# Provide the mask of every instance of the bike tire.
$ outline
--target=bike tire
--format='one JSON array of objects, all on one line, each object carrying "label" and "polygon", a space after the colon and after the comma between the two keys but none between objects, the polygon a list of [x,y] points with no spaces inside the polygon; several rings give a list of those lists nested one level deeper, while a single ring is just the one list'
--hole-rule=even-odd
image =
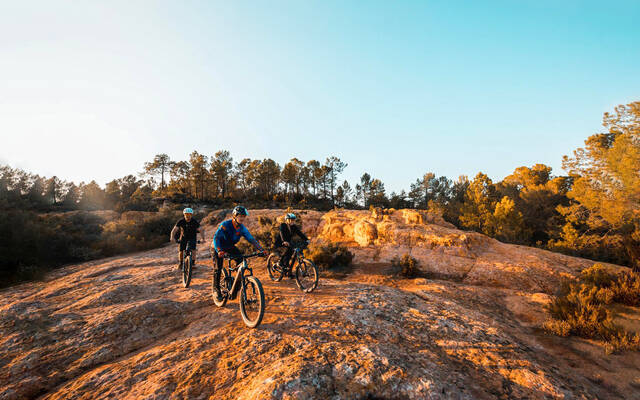
[{"label": "bike tire", "polygon": [[318,283],[319,276],[317,268],[311,260],[303,259],[297,264],[295,272],[296,284],[300,290],[306,293],[310,293],[317,287]]},{"label": "bike tire", "polygon": [[[265,309],[265,300],[264,291],[260,282],[259,279],[253,276],[249,276],[245,278],[245,283],[241,289],[240,298],[240,311],[245,325],[251,328],[255,328],[259,326],[263,318]],[[249,307],[256,310],[249,311]],[[250,295],[251,299],[248,298]]]},{"label": "bike tire", "polygon": [[222,297],[221,299],[217,299],[215,288],[215,284],[214,280],[215,278],[215,273],[213,274],[211,286],[212,296],[215,305],[219,307],[225,306],[228,300],[229,294],[229,289],[226,283],[229,276],[228,271],[223,267],[220,276],[220,286]]},{"label": "bike tire", "polygon": [[284,273],[283,268],[276,265],[276,261],[279,255],[275,253],[271,253],[267,260],[267,268],[270,279],[275,282],[278,282],[282,280]]},{"label": "bike tire", "polygon": [[183,286],[186,288],[188,288],[190,284],[192,276],[192,255],[188,254],[190,255],[185,256],[182,276]]}]

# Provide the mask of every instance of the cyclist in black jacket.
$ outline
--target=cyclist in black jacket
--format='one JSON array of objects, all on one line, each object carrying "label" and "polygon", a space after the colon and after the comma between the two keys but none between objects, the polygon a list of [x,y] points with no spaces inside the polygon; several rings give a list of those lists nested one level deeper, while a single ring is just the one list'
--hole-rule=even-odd
[{"label": "cyclist in black jacket", "polygon": [[184,251],[188,248],[192,250],[193,263],[195,264],[196,260],[196,244],[200,242],[196,240],[198,233],[203,243],[205,240],[203,230],[201,230],[199,221],[193,218],[193,211],[190,207],[183,210],[183,217],[176,223],[171,232],[170,236],[171,240],[175,240],[179,245],[179,261],[178,268],[182,268],[184,260]]},{"label": "cyclist in black jacket", "polygon": [[279,234],[276,238],[275,245],[277,247],[284,247],[285,251],[280,260],[280,265],[284,267],[288,266],[293,250],[291,243],[293,236],[297,235],[307,243],[309,240],[295,223],[297,217],[292,212],[285,215],[285,223],[280,224]]}]

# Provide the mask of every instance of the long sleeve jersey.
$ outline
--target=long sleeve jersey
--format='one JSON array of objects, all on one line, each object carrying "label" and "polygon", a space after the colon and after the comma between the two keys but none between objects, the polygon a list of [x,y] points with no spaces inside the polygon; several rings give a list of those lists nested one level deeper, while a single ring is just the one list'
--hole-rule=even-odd
[{"label": "long sleeve jersey", "polygon": [[286,223],[281,223],[279,230],[279,234],[276,238],[276,245],[277,247],[281,246],[283,242],[291,242],[293,236],[298,235],[302,240],[308,241],[307,237],[300,229],[297,225],[292,225],[290,226]]},{"label": "long sleeve jersey", "polygon": [[236,225],[231,219],[221,223],[215,233],[213,240],[214,249],[217,251],[221,250],[223,251],[232,247],[243,237],[250,243],[260,251],[263,251],[263,249],[254,237],[249,232],[245,226],[241,224]]}]

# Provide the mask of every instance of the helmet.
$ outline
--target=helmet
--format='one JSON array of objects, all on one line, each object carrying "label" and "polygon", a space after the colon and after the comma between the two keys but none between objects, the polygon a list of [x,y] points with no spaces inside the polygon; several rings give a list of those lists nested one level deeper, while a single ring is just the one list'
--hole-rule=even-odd
[{"label": "helmet", "polygon": [[243,215],[248,216],[249,214],[246,208],[242,206],[236,206],[233,210],[232,215],[234,216],[239,215]]},{"label": "helmet", "polygon": [[193,209],[191,208],[186,208],[183,210],[183,214],[193,214]]},{"label": "helmet", "polygon": [[297,218],[295,214],[291,213],[288,213],[287,215],[286,213],[285,220],[295,220]]}]

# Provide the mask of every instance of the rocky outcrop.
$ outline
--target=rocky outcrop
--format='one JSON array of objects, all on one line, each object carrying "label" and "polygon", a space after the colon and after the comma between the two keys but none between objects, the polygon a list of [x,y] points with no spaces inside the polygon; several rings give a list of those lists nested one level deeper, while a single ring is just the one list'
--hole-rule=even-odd
[{"label": "rocky outcrop", "polygon": [[[325,213],[305,210],[293,210],[302,220],[303,231],[317,242],[337,242],[346,245],[355,256],[354,262],[360,264],[390,264],[393,258],[408,254],[419,260],[419,268],[428,276],[445,278],[476,285],[502,287],[527,291],[532,293],[541,292],[552,294],[564,279],[574,277],[583,269],[593,264],[590,260],[571,257],[536,248],[507,244],[475,232],[459,230],[436,214],[421,210],[374,209],[370,210],[336,210]],[[252,232],[259,228],[259,220],[264,217],[274,221],[283,221],[285,210],[251,210],[251,217],[246,224]],[[219,222],[229,213],[212,211],[207,219]]]},{"label": "rocky outcrop", "polygon": [[505,244],[478,233],[459,230],[436,215],[424,211],[391,209],[382,211],[331,211],[323,216],[317,229],[317,241],[340,242],[348,246],[355,255],[355,263],[390,263],[393,258],[408,254],[417,259],[422,270],[429,276],[444,277],[476,285],[504,287],[532,292],[553,293],[563,279],[577,275],[581,270],[593,264],[592,261],[570,257],[534,248]]},{"label": "rocky outcrop", "polygon": [[[221,309],[213,306],[210,295],[211,264],[205,247],[201,252],[190,289],[183,289],[175,266],[176,246],[66,267],[50,274],[44,282],[27,283],[0,291],[0,399],[117,399],[138,398],[169,399],[397,399],[551,399],[633,398],[637,394],[640,359],[636,353],[605,357],[601,347],[588,341],[547,336],[538,329],[545,317],[544,306],[551,298],[511,276],[544,276],[535,265],[543,260],[554,273],[571,273],[587,260],[570,259],[558,267],[553,256],[535,249],[505,245],[473,233],[458,231],[433,216],[401,210],[376,215],[358,211],[308,212],[302,215],[306,231],[321,240],[337,239],[350,245],[360,261],[353,273],[340,280],[322,277],[317,291],[303,295],[291,281],[270,282],[261,259],[253,261],[254,272],[264,284],[267,301],[266,315],[259,329],[249,330],[242,324],[236,300]],[[365,258],[378,247],[378,260],[388,260],[405,237],[422,238],[412,249],[423,248],[425,260],[440,251],[443,260],[459,248],[462,255],[476,254],[485,267],[460,279],[398,279],[384,274],[381,264]],[[517,290],[499,280],[508,266],[493,266],[490,261],[518,255],[523,269],[503,276],[522,286]],[[259,216],[276,218],[282,211],[253,212],[249,224],[256,224]]]}]

